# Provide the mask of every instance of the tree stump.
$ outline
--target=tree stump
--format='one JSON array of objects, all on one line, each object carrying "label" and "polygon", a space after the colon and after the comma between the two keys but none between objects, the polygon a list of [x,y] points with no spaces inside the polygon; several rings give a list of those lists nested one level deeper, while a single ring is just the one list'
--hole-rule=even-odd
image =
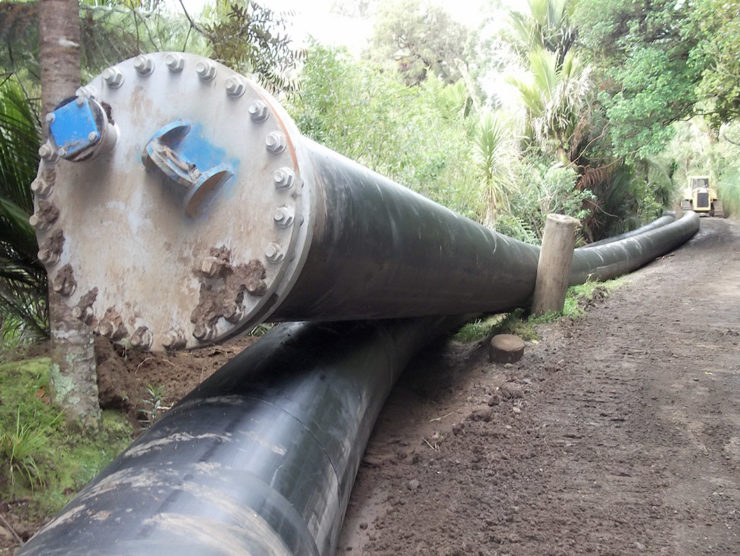
[{"label": "tree stump", "polygon": [[524,351],[524,343],[522,339],[515,335],[507,334],[494,335],[489,344],[489,358],[491,362],[508,363],[516,362],[522,358]]},{"label": "tree stump", "polygon": [[579,224],[578,220],[569,216],[553,214],[548,214],[546,221],[538,263],[536,281],[531,312],[535,315],[542,315],[549,312],[559,312],[563,310],[575,242],[575,233]]}]

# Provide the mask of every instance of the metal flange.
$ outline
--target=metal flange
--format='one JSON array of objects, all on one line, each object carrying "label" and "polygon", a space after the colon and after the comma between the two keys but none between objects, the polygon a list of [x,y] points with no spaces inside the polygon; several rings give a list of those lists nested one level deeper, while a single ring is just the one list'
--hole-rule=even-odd
[{"label": "metal flange", "polygon": [[[259,86],[218,63],[192,54],[158,53],[140,56],[109,68],[49,117],[50,137],[36,184],[37,214],[34,220],[41,245],[59,246],[53,250],[45,247],[43,260],[51,271],[63,268],[74,278],[75,288],[64,288],[66,302],[82,320],[121,343],[152,350],[194,347],[231,336],[265,319],[291,286],[305,258],[305,245],[310,242],[311,194],[304,188],[295,140],[298,130],[279,104]],[[55,171],[53,184],[46,179],[52,166]],[[51,219],[49,206],[59,210]],[[64,242],[52,241],[63,233]]]}]

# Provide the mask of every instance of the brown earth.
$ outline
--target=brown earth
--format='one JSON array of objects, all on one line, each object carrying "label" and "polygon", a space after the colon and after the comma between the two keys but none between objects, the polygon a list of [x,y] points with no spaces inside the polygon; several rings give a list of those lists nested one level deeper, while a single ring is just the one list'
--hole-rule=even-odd
[{"label": "brown earth", "polygon": [[488,363],[485,345],[465,346],[452,343],[427,352],[408,370],[383,410],[359,471],[337,553],[367,554],[524,555],[591,553],[604,554],[739,554],[740,546],[740,222],[703,218],[701,232],[687,245],[627,278],[627,283],[575,320],[564,319],[538,328],[539,344],[528,344],[522,361],[507,365]]},{"label": "brown earth", "polygon": [[[702,218],[702,231],[686,246],[628,277],[625,286],[591,303],[584,317],[538,326],[539,343],[528,342],[523,359],[513,364],[489,363],[485,342],[470,345],[448,342],[426,350],[403,376],[381,415],[359,471],[337,553],[370,554],[706,554],[740,554],[738,470],[740,459],[739,377],[740,365],[740,222]],[[149,386],[162,395],[159,414],[255,339],[247,336],[216,347],[165,356],[122,350],[99,340],[97,344],[101,397],[105,406],[122,408],[136,424],[148,420],[152,397]],[[1,509],[5,520],[29,535],[34,529],[14,519],[12,504]],[[0,534],[0,552],[14,543]]]}]

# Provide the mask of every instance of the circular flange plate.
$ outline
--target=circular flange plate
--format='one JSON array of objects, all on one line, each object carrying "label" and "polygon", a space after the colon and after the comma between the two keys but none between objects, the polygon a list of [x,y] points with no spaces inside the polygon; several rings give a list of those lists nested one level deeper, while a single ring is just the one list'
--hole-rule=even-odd
[{"label": "circular flange plate", "polygon": [[[229,337],[265,319],[289,290],[302,263],[310,237],[310,195],[303,185],[294,142],[300,137],[291,120],[274,99],[254,83],[223,66],[200,56],[176,53],[156,53],[127,61],[107,70],[80,91],[107,109],[117,140],[111,149],[79,162],[56,159],[54,142],[47,143],[35,188],[37,195],[35,224],[53,287],[63,295],[76,316],[117,342],[154,350],[197,346]],[[59,212],[45,217],[44,210]]]}]

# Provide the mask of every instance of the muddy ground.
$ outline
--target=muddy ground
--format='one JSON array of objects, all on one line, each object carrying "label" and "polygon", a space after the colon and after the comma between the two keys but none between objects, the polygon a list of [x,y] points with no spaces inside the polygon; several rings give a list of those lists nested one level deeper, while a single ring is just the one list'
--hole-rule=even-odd
[{"label": "muddy ground", "polygon": [[521,361],[510,366],[488,363],[484,346],[446,345],[427,351],[402,378],[381,415],[361,466],[345,521],[338,553],[366,554],[521,555],[592,553],[603,554],[740,554],[740,222],[703,218],[701,232],[687,245],[630,276],[625,285],[589,309],[585,317],[539,326],[539,344],[529,344]]},{"label": "muddy ground", "polygon": [[[485,345],[448,342],[427,349],[405,373],[381,415],[360,468],[340,540],[339,554],[606,554],[740,554],[739,516],[740,400],[740,222],[702,218],[702,230],[688,245],[628,277],[625,285],[605,299],[595,301],[582,318],[538,326],[539,343],[528,343],[523,360],[510,366],[488,363]],[[98,346],[101,397],[107,406],[123,408],[134,422],[147,422],[152,386],[162,395],[159,414],[255,339],[242,338],[222,346],[167,356],[120,351],[101,341]],[[4,505],[2,515],[27,538],[38,525],[18,519],[11,505]],[[0,547],[13,542],[0,534]]]}]

